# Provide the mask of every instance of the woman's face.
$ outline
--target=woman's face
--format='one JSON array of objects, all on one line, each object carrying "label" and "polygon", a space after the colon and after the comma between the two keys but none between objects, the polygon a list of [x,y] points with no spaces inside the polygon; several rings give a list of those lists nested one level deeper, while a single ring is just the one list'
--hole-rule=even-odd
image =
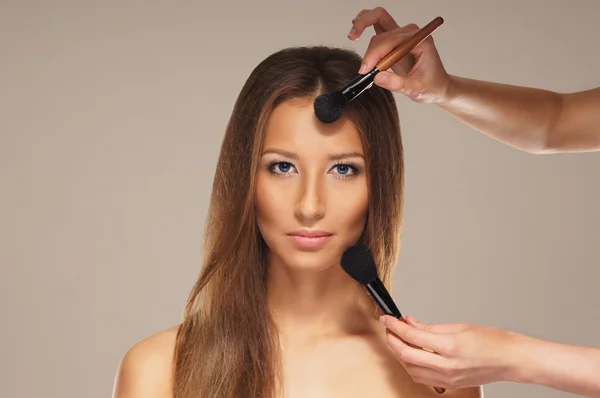
[{"label": "woman's face", "polygon": [[326,125],[319,122],[314,115],[312,101],[295,99],[280,104],[273,112],[267,127],[259,169],[256,196],[257,223],[260,231],[269,249],[269,255],[290,268],[319,270],[338,264],[344,250],[358,241],[364,229],[368,211],[368,190],[363,147],[359,133],[351,123],[343,118],[332,124]]}]

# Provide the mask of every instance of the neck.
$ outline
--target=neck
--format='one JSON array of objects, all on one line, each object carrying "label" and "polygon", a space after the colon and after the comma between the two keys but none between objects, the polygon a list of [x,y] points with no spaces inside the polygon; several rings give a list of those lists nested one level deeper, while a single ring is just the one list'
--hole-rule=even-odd
[{"label": "neck", "polygon": [[268,261],[267,296],[270,308],[274,315],[281,334],[293,339],[308,339],[320,337],[340,337],[365,333],[370,331],[376,316],[373,304],[364,288],[345,273],[339,265],[330,267],[324,270],[299,270],[286,267],[279,259],[270,257]]}]

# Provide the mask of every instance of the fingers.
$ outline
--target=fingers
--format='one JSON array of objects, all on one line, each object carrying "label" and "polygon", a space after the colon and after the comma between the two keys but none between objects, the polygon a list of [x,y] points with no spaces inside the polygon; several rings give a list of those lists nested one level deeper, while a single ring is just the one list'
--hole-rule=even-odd
[{"label": "fingers", "polygon": [[408,324],[414,327],[416,327],[420,329],[430,330],[431,326],[432,325],[426,325],[416,320],[413,316],[409,315],[407,315],[405,319]]},{"label": "fingers", "polygon": [[382,7],[377,7],[371,10],[362,10],[353,21],[353,25],[347,37],[352,40],[356,40],[361,36],[365,29],[371,26],[379,25],[379,28],[384,31],[388,31],[396,29],[399,27],[391,15]]},{"label": "fingers", "polygon": [[392,31],[388,31],[371,37],[369,45],[363,57],[363,65],[365,65],[366,71],[370,70],[384,57],[396,47],[413,35],[418,29],[418,27],[410,25],[406,25],[408,27],[398,28]]},{"label": "fingers", "polygon": [[455,389],[459,387],[457,376],[454,367],[453,362],[437,354],[411,347],[400,339],[392,332],[388,329],[386,337],[387,342],[393,354],[401,363],[413,380],[418,383],[430,386],[441,387],[447,389]]},{"label": "fingers", "polygon": [[417,320],[412,316],[408,315],[405,319],[408,324],[416,328],[423,330],[439,333],[454,333],[462,331],[466,329],[466,325],[462,324],[439,324],[433,325],[429,324],[425,324]]},{"label": "fingers", "polygon": [[393,331],[388,330],[386,332],[386,340],[389,347],[391,348],[392,352],[397,359],[404,364],[408,364],[413,365],[430,368],[441,368],[444,360],[441,356],[435,353],[412,347],[392,332]]},{"label": "fingers", "polygon": [[401,28],[387,11],[381,7],[377,7],[371,10],[366,9],[361,11],[352,21],[353,25],[348,35],[349,39],[354,40],[358,39],[369,26],[373,26],[376,33],[371,39],[369,46],[363,58],[363,64],[360,69],[359,73],[365,73],[372,69],[379,61],[398,45],[419,29],[417,25],[411,24],[405,26]]},{"label": "fingers", "polygon": [[441,378],[437,371],[427,367],[415,365],[407,364],[404,366],[407,372],[415,382],[423,385],[440,387],[448,390],[457,388],[457,385],[447,382],[442,376]]},{"label": "fingers", "polygon": [[451,335],[435,333],[430,331],[419,329],[411,326],[391,316],[384,316],[382,320],[387,328],[401,339],[407,343],[443,354],[451,345]]},{"label": "fingers", "polygon": [[404,94],[414,99],[418,98],[418,93],[415,93],[413,98],[413,94],[411,90],[410,79],[404,76],[401,76],[395,73],[389,72],[379,72],[375,77],[374,83],[380,87],[382,87],[391,91]]},{"label": "fingers", "polygon": [[358,18],[366,13],[372,11],[369,9],[364,9],[360,11],[357,15],[352,21],[353,25],[354,23]]},{"label": "fingers", "polygon": [[423,101],[424,83],[410,76],[404,76],[391,72],[379,72],[374,79],[374,83],[379,86],[394,92],[398,92],[403,94],[412,100],[418,102]]},{"label": "fingers", "polygon": [[406,84],[406,78],[391,72],[382,71],[377,74],[374,79],[374,83],[379,86],[383,88],[387,89],[393,92],[400,92],[404,93],[407,89]]}]

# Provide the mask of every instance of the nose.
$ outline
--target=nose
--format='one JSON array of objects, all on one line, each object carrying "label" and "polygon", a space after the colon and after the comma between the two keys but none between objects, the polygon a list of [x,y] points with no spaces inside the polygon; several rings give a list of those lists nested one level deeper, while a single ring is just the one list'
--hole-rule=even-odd
[{"label": "nose", "polygon": [[319,177],[314,175],[312,176],[306,175],[301,179],[300,190],[298,195],[298,199],[295,210],[295,215],[297,219],[304,223],[313,223],[323,218],[325,214],[325,208],[323,183]]}]

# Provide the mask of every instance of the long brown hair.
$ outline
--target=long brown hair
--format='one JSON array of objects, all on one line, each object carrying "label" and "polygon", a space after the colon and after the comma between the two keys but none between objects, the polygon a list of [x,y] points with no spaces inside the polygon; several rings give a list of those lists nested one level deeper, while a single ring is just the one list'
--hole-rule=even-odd
[{"label": "long brown hair", "polygon": [[[284,49],[269,56],[254,69],[239,94],[225,132],[217,167],[206,225],[201,274],[190,295],[176,340],[173,393],[175,398],[274,398],[281,387],[281,372],[278,333],[266,303],[266,247],[257,228],[254,206],[257,171],[266,124],[274,108],[283,101],[294,98],[305,98],[340,89],[356,76],[361,63],[359,55],[349,50],[319,46]],[[361,240],[370,246],[377,261],[381,278],[388,287],[399,249],[403,206],[403,153],[398,116],[393,94],[379,87],[374,86],[349,104],[345,115],[354,123],[362,138],[365,151],[369,190],[369,209],[367,225]]]}]

